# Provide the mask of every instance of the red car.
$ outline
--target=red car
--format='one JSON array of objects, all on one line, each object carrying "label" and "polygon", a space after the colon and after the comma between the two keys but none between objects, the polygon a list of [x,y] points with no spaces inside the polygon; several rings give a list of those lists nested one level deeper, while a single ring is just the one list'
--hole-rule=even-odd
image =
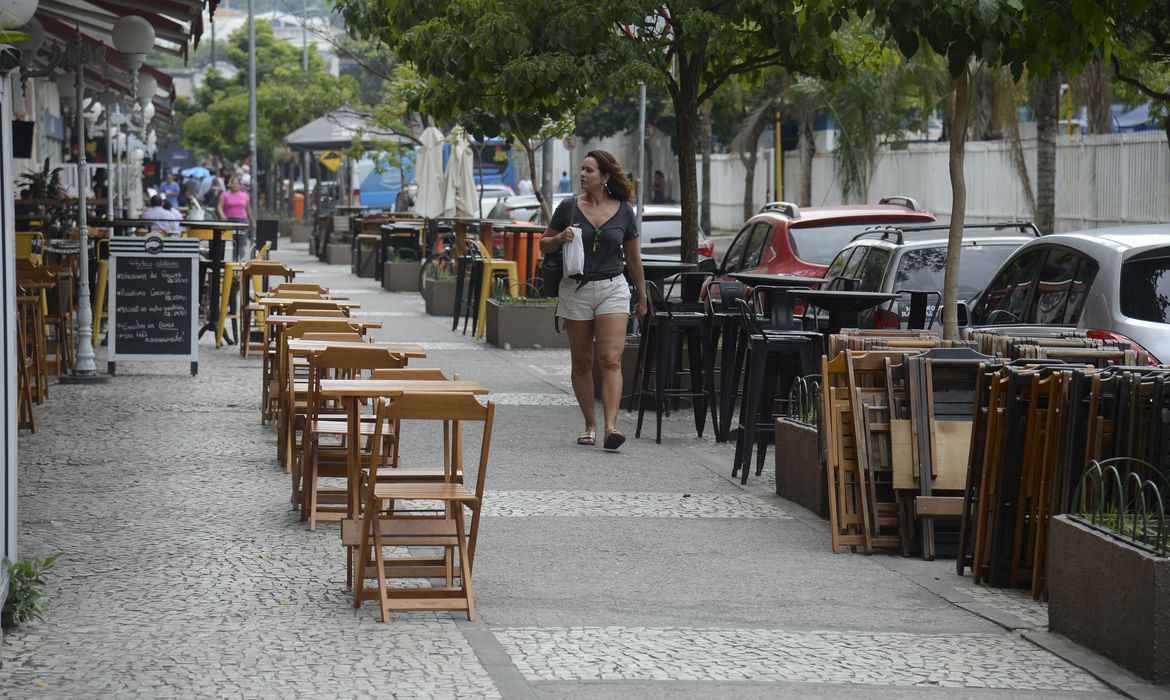
[{"label": "red car", "polygon": [[817,278],[823,277],[836,254],[856,236],[870,226],[894,223],[927,223],[936,221],[934,214],[921,210],[913,198],[902,196],[885,197],[876,205],[855,205],[800,208],[791,203],[775,202],[766,205],[742,227],[722,259],[718,271],[720,278],[735,272],[751,271],[778,274],[799,275]]}]

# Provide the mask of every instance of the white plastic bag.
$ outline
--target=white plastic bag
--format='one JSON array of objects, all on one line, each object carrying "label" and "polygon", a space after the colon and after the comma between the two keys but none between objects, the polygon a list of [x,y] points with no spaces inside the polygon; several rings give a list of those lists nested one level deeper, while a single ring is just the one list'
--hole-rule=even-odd
[{"label": "white plastic bag", "polygon": [[572,227],[574,234],[573,238],[562,247],[564,264],[563,269],[563,274],[565,278],[584,273],[584,252],[580,227]]}]

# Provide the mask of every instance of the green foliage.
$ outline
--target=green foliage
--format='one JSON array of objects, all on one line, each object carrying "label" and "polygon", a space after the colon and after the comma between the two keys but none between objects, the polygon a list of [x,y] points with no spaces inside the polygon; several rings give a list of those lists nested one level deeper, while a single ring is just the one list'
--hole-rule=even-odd
[{"label": "green foliage", "polygon": [[35,620],[43,620],[45,575],[54,565],[60,554],[59,552],[42,559],[28,559],[8,564],[9,588],[0,618],[3,628],[8,629]]},{"label": "green foliage", "polygon": [[[356,99],[357,87],[353,79],[346,76],[335,78],[326,71],[324,62],[310,45],[308,73],[301,70],[301,49],[288,43],[277,40],[270,24],[261,21],[256,23],[257,67],[257,148],[260,153],[270,153],[282,146],[282,140],[287,134],[312,120]],[[238,162],[247,156],[248,147],[247,32],[241,29],[230,36],[225,49],[226,56],[240,70],[235,78],[228,80],[213,70],[208,72],[206,82],[196,93],[194,101],[177,103],[176,110],[182,117],[183,144],[198,153],[219,155]]]},{"label": "green foliage", "polygon": [[62,167],[50,168],[50,159],[46,158],[40,171],[30,171],[21,175],[17,182],[17,189],[21,191],[27,190],[28,196],[33,199],[56,199],[64,196],[65,191],[60,182],[60,175]]}]

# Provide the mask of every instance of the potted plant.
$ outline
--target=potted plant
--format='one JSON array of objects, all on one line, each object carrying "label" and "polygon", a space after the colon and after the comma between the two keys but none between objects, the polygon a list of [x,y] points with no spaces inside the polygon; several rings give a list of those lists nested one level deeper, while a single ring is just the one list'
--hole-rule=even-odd
[{"label": "potted plant", "polygon": [[427,274],[422,277],[420,290],[425,302],[426,313],[430,315],[450,317],[454,315],[455,299],[455,280],[450,271],[431,266]]},{"label": "potted plant", "polygon": [[503,293],[503,287],[497,283],[496,291],[486,304],[486,335],[488,343],[505,349],[522,348],[568,348],[568,336],[563,333],[558,333],[555,325],[556,299],[535,296],[529,297],[513,297]]},{"label": "potted plant", "polygon": [[776,418],[774,451],[776,493],[816,513],[823,518],[828,518],[828,495],[824,461],[820,441],[820,375],[795,378],[789,397],[789,415]]},{"label": "potted plant", "polygon": [[420,292],[420,279],[419,270],[420,264],[416,257],[409,253],[404,253],[392,248],[390,252],[390,258],[383,263],[382,280],[382,286],[384,290],[392,292]]}]

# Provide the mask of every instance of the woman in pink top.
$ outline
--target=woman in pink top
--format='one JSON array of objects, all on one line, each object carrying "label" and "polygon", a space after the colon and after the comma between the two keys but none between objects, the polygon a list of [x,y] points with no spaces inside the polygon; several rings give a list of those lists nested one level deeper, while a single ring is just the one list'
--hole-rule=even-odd
[{"label": "woman in pink top", "polygon": [[241,189],[238,177],[232,177],[229,183],[229,190],[221,194],[217,207],[217,211],[222,220],[251,221],[250,199],[249,194]]},{"label": "woman in pink top", "polygon": [[250,257],[251,253],[250,238],[250,233],[252,221],[252,214],[250,206],[250,197],[248,192],[242,190],[238,177],[233,176],[229,182],[229,190],[221,194],[216,208],[221,220],[238,221],[247,221],[250,225],[248,230],[234,232],[233,239],[233,259],[238,261],[243,257]]}]

